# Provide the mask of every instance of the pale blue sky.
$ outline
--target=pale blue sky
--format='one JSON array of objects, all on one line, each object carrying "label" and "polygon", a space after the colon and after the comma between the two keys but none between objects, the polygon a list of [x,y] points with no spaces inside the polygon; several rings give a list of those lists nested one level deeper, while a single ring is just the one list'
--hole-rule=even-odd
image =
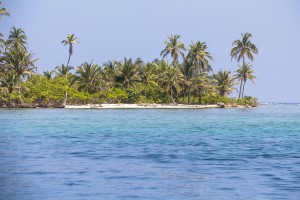
[{"label": "pale blue sky", "polygon": [[[7,36],[11,26],[24,29],[28,37],[30,48],[40,60],[37,64],[39,72],[52,69],[56,66],[67,62],[68,48],[60,43],[70,32],[79,37],[80,44],[75,45],[70,65],[77,66],[86,61],[101,64],[109,60],[121,60],[125,57],[135,59],[140,56],[144,61],[151,61],[156,58],[160,58],[159,54],[164,47],[164,42],[168,34],[181,34],[181,41],[188,46],[190,42],[198,40],[207,42],[210,51],[214,58],[212,65],[214,72],[224,69],[234,72],[237,68],[236,61],[231,61],[230,54],[232,41],[240,38],[241,33],[250,32],[254,35],[252,40],[260,50],[253,65],[257,78],[255,85],[250,82],[246,85],[246,94],[258,97],[261,102],[267,101],[290,102],[300,102],[300,51],[300,1],[296,0],[208,0],[77,0],[2,0],[2,5],[10,11],[12,17],[4,19],[1,23],[0,31]],[[237,96],[234,92],[232,96]]]}]

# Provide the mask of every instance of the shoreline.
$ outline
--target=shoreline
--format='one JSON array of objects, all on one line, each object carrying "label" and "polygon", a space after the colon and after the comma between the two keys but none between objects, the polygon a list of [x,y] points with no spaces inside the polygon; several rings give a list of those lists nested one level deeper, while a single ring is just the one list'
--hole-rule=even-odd
[{"label": "shoreline", "polygon": [[102,104],[75,104],[59,105],[61,106],[55,105],[43,105],[31,104],[13,105],[9,105],[1,106],[0,108],[4,109],[25,108],[41,108],[41,109],[45,108],[45,109],[49,108],[70,109],[199,109],[220,108],[253,108],[257,106],[253,106],[246,104],[247,105],[227,104],[222,103],[214,104],[202,105],[198,104],[194,104],[190,105],[186,104],[171,104],[173,103],[165,104],[150,103],[128,104],[124,103],[110,104],[104,103]]},{"label": "shoreline", "polygon": [[229,105],[221,104],[201,105],[197,105],[177,104],[156,104],[150,103],[152,104],[143,103],[145,104],[96,104],[76,105],[65,105],[64,108],[67,109],[197,109],[218,108],[252,108],[251,106],[247,105],[243,106],[239,105]]}]

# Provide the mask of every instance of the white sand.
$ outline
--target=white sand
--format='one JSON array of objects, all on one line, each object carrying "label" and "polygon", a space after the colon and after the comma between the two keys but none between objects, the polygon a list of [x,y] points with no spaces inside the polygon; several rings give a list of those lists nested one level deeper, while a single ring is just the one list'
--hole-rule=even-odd
[{"label": "white sand", "polygon": [[72,108],[79,109],[88,109],[92,108],[103,109],[195,109],[214,108],[220,108],[220,106],[216,104],[212,105],[195,105],[175,104],[148,104],[144,103],[146,104],[96,104],[76,105],[66,105],[65,108],[72,109]]}]

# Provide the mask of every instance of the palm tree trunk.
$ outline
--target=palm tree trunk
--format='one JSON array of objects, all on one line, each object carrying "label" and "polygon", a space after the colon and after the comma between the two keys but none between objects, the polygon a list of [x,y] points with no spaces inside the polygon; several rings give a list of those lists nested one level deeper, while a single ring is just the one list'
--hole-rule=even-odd
[{"label": "palm tree trunk", "polygon": [[239,99],[241,96],[242,90],[243,80],[241,80],[239,94]]},{"label": "palm tree trunk", "polygon": [[70,60],[71,54],[69,54],[68,62],[67,63],[67,68],[69,66],[69,62]]},{"label": "palm tree trunk", "polygon": [[175,103],[174,100],[173,96],[172,85],[170,85],[170,94],[172,102]]},{"label": "palm tree trunk", "polygon": [[198,101],[201,106],[202,104],[202,96],[200,94],[198,97]]},{"label": "palm tree trunk", "polygon": [[18,81],[18,92],[20,96],[21,94],[21,87],[20,78]]},{"label": "palm tree trunk", "polygon": [[183,103],[185,103],[186,91],[184,89],[183,94],[183,98],[181,103],[185,104]]},{"label": "palm tree trunk", "polygon": [[190,104],[190,85],[188,88],[188,104]]},{"label": "palm tree trunk", "polygon": [[[244,87],[243,80],[241,80],[241,82],[239,94],[239,98],[243,98],[243,93]],[[243,54],[243,67],[245,64],[245,59]],[[243,88],[243,89],[242,90],[242,88]]]},{"label": "palm tree trunk", "polygon": [[242,94],[242,98],[244,98],[244,90],[246,82],[246,81],[245,79],[243,86]]}]

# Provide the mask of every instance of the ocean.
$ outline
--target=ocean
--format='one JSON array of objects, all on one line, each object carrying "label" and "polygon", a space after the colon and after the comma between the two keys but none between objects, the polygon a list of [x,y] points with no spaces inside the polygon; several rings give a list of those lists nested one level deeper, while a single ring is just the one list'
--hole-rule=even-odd
[{"label": "ocean", "polygon": [[257,108],[239,109],[73,109],[0,109],[0,199],[7,200],[63,199],[68,200],[86,199],[91,200],[139,199],[180,200],[184,199],[199,200],[258,200],[263,199],[300,200],[300,104],[276,104],[274,105],[262,105]]}]

